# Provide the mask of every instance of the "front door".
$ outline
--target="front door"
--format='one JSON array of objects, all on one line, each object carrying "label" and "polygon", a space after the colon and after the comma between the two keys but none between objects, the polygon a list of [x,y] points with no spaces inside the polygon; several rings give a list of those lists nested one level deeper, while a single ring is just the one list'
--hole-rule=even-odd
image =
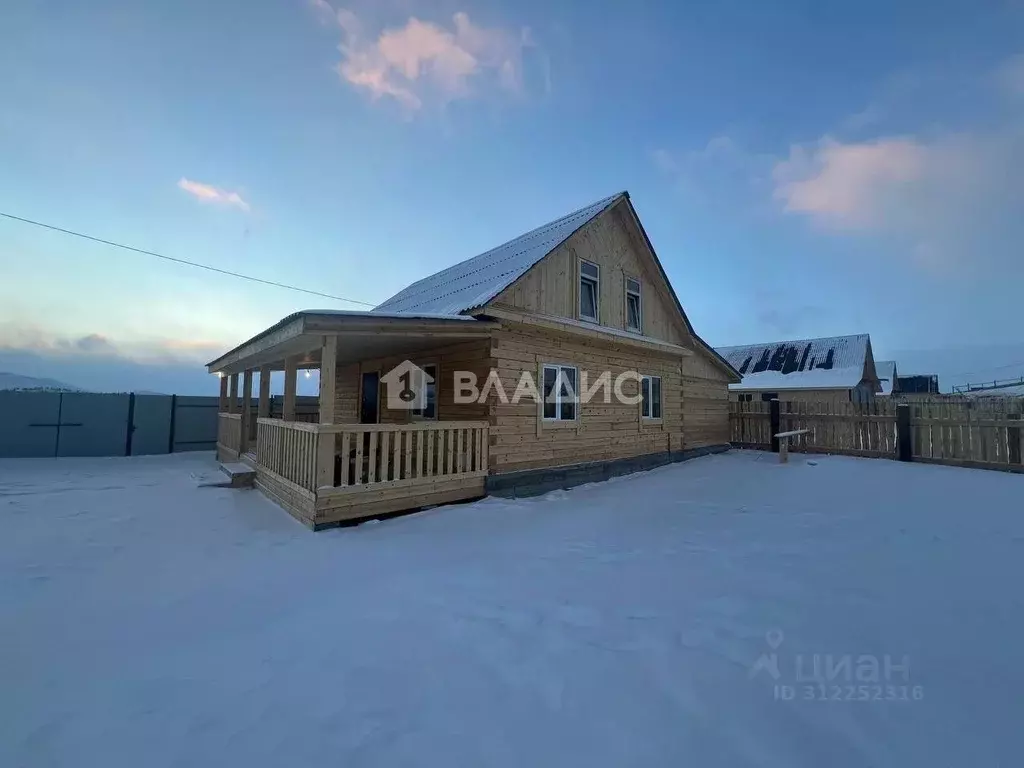
[{"label": "front door", "polygon": [[379,422],[379,372],[363,372],[362,377],[360,413],[360,424],[375,424]]}]

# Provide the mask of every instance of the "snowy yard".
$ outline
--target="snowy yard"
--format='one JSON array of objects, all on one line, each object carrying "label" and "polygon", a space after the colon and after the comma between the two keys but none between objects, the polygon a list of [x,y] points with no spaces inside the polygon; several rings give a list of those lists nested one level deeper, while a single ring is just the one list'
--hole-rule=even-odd
[{"label": "snowy yard", "polygon": [[[794,459],[781,467],[770,454],[732,452],[531,500],[487,500],[367,525],[312,534],[254,491],[197,488],[194,475],[214,472],[210,456],[0,461],[0,763],[4,766],[511,766],[1011,766],[1024,760],[1021,703],[1024,693],[1024,476],[849,458]],[[823,684],[812,679],[816,653]]]}]

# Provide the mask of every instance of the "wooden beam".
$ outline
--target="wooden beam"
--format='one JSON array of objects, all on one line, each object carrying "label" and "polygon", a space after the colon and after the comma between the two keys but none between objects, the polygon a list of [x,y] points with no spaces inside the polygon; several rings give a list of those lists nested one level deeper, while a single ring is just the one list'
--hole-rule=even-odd
[{"label": "wooden beam", "polygon": [[615,344],[640,348],[653,352],[676,357],[692,356],[694,352],[686,347],[604,326],[532,312],[524,312],[488,306],[478,311],[484,315],[527,325],[586,339],[597,340],[607,344]]},{"label": "wooden beam", "polygon": [[220,389],[218,410],[221,413],[227,412],[228,406],[228,378],[222,375],[219,382]]},{"label": "wooden beam", "polygon": [[[321,424],[333,424],[335,419],[337,348],[337,336],[324,336],[322,341],[319,401],[319,415]],[[334,464],[336,440],[334,434],[319,434],[317,448],[317,487],[334,487]]]},{"label": "wooden beam", "polygon": [[267,419],[270,415],[270,392],[271,376],[272,370],[270,365],[264,365],[259,370],[260,381],[259,386],[258,417]]},{"label": "wooden beam", "polygon": [[283,411],[282,416],[284,421],[295,421],[295,403],[297,380],[297,372],[298,358],[293,356],[286,359],[285,363],[284,378],[284,394]]},{"label": "wooden beam", "polygon": [[245,369],[243,376],[243,381],[240,410],[241,416],[241,433],[239,454],[247,453],[250,436],[251,409],[253,376],[253,369]]},{"label": "wooden beam", "polygon": [[246,359],[257,355],[278,345],[294,339],[303,334],[303,317],[298,313],[288,317],[215,360],[207,364],[208,369],[211,373],[223,370]]},{"label": "wooden beam", "polygon": [[319,402],[320,418],[320,424],[335,424],[336,379],[337,357],[337,338],[333,336],[324,336],[321,357]]},{"label": "wooden beam", "polygon": [[238,373],[234,374],[230,374],[229,379],[228,413],[238,413]]}]

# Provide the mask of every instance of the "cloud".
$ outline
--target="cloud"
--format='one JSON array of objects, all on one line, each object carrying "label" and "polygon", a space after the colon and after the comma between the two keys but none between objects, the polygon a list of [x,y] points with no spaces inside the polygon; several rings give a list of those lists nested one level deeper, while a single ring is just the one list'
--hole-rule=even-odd
[{"label": "cloud", "polygon": [[200,182],[190,180],[183,177],[177,183],[178,188],[188,193],[200,201],[236,207],[246,212],[250,212],[250,205],[238,192],[230,191]]},{"label": "cloud", "polygon": [[910,138],[885,138],[869,142],[844,144],[825,136],[813,146],[795,145],[791,148],[789,158],[776,163],[773,173],[775,183],[774,197],[782,202],[786,212],[806,214],[825,224],[841,227],[861,227],[875,225],[884,214],[893,195],[921,180],[932,164],[939,161],[932,151]]},{"label": "cloud", "polygon": [[[30,323],[0,322],[0,371],[8,371],[19,375],[55,379],[85,390],[100,392],[148,391],[184,395],[215,395],[218,391],[217,379],[206,372],[205,363],[231,347],[233,342],[162,338],[129,343],[116,341],[97,333],[80,336],[61,336]],[[299,394],[316,395],[318,377],[299,377]],[[275,374],[271,391],[277,393],[282,391],[283,379]]]},{"label": "cloud", "polygon": [[779,160],[773,170],[774,197],[785,214],[804,217],[817,226],[831,233],[882,237],[886,252],[934,272],[948,272],[988,264],[1017,269],[1021,266],[1015,243],[1019,242],[1021,223],[1014,201],[1019,198],[1019,179],[1024,172],[1024,133],[1015,123],[1000,128],[959,133],[941,133],[924,139],[912,136],[879,137],[866,142],[842,142],[827,136],[815,142],[791,146],[788,158]]},{"label": "cloud", "polygon": [[180,364],[201,366],[232,345],[224,342],[165,338],[157,338],[133,342],[118,342],[98,333],[92,333],[80,336],[65,336],[50,332],[36,325],[26,323],[0,322],[0,351],[30,352],[39,356],[65,359],[76,358],[89,358],[95,360],[111,359],[115,358],[142,364]]},{"label": "cloud", "polygon": [[311,0],[311,4],[319,19],[337,25],[342,37],[339,48],[343,57],[336,70],[344,81],[369,93],[374,100],[389,97],[409,111],[419,110],[429,101],[443,104],[456,100],[479,96],[496,88],[514,94],[524,94],[523,69],[523,50],[535,46],[527,27],[515,32],[498,28],[488,28],[474,24],[465,12],[454,13],[451,29],[411,16],[402,27],[384,29],[376,35],[367,35],[362,21],[351,10],[334,8],[325,0]]}]

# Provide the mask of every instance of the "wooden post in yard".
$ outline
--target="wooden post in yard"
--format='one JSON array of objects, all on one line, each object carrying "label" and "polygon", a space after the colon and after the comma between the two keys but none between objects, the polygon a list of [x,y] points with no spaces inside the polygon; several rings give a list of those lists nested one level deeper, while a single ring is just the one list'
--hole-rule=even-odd
[{"label": "wooden post in yard", "polygon": [[298,358],[292,356],[285,359],[284,382],[284,396],[282,416],[284,421],[295,421],[295,404],[297,380],[297,366]]},{"label": "wooden post in yard", "polygon": [[770,402],[770,425],[771,451],[777,453],[780,451],[780,444],[779,439],[774,436],[780,432],[780,402],[777,398],[773,398]]},{"label": "wooden post in yard", "polygon": [[220,385],[219,404],[218,409],[219,413],[223,413],[227,412],[228,406],[228,378],[221,374],[219,383]]},{"label": "wooden post in yard", "polygon": [[228,403],[228,412],[233,414],[238,412],[238,373],[234,373],[230,375]]},{"label": "wooden post in yard", "polygon": [[239,454],[247,453],[250,435],[252,389],[253,377],[253,369],[245,369],[243,376],[243,385],[242,389],[240,410],[241,414],[240,433],[240,441]]},{"label": "wooden post in yard", "polygon": [[896,412],[897,442],[897,459],[902,462],[912,462],[911,425],[911,413],[909,404],[902,403],[897,405]]},{"label": "wooden post in yard", "polygon": [[270,396],[271,368],[268,364],[260,367],[259,372],[259,389],[257,414],[258,418],[268,418],[270,415]]},{"label": "wooden post in yard", "polygon": [[[1008,445],[1008,459],[1010,464],[1015,465],[1020,465],[1022,461],[1021,430],[1019,426],[1007,427]],[[1020,414],[1011,413],[1006,415],[1008,420],[1019,421],[1021,417]]]},{"label": "wooden post in yard", "polygon": [[[321,425],[330,425],[335,423],[335,415],[337,351],[337,336],[324,336],[321,351],[319,406],[319,419]],[[335,433],[319,433],[317,445],[317,487],[334,486],[335,440]]]}]

